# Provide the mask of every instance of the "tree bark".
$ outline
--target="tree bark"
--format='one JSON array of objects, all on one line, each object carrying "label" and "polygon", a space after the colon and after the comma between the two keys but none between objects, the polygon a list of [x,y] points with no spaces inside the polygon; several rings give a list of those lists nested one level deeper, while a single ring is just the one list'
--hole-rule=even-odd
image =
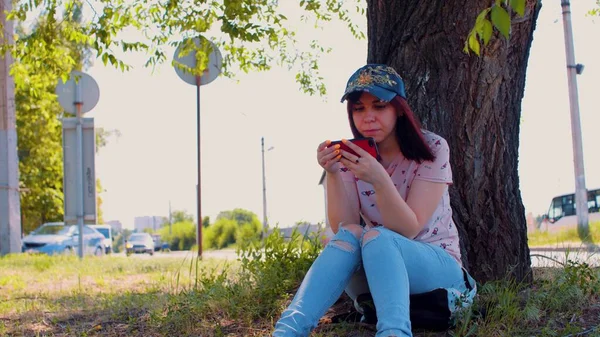
[{"label": "tree bark", "polygon": [[424,127],[446,138],[450,146],[454,183],[450,189],[454,220],[459,229],[465,266],[479,282],[511,277],[519,281],[528,282],[532,280],[525,215],[519,188],[518,165],[519,127],[528,57],[540,5],[536,0],[527,0],[525,17],[514,16],[510,38],[506,40],[497,33],[482,51],[481,56],[463,53],[464,42],[479,13],[493,2],[446,0],[369,0],[367,12],[368,22],[368,63],[383,63],[393,66],[405,80],[409,104],[419,117]]}]

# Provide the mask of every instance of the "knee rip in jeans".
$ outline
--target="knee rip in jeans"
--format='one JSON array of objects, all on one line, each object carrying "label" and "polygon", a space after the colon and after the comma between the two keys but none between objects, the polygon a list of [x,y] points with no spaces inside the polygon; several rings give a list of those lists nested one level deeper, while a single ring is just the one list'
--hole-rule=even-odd
[{"label": "knee rip in jeans", "polygon": [[355,224],[350,224],[346,225],[343,225],[342,228],[352,233],[355,237],[355,238],[360,239],[362,235],[363,229],[364,228],[359,225]]},{"label": "knee rip in jeans", "polygon": [[357,249],[350,243],[345,241],[339,240],[333,240],[332,239],[331,244],[345,251],[349,252],[353,252]]},{"label": "knee rip in jeans", "polygon": [[364,234],[362,246],[364,247],[367,244],[372,241],[376,238],[381,234],[377,229],[372,229],[370,230]]},{"label": "knee rip in jeans", "polygon": [[[348,252],[352,252],[356,251],[357,247],[355,247],[352,243],[345,241],[337,239],[333,239],[332,241],[331,239],[331,244],[336,246],[341,249]],[[341,227],[354,235],[357,240],[359,240],[362,234],[362,227],[358,225],[352,224],[348,225],[345,225]]]}]

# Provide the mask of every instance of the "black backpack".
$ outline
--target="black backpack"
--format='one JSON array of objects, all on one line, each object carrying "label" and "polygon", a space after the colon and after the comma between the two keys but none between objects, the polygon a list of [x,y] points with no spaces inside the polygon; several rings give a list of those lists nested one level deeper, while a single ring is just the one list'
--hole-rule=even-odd
[{"label": "black backpack", "polygon": [[[410,295],[410,315],[411,325],[413,329],[422,329],[432,331],[443,331],[454,327],[453,313],[459,308],[471,304],[476,291],[476,286],[474,280],[463,270],[464,279],[468,292],[467,294],[461,294],[460,297],[453,296],[453,289],[440,288],[424,293]],[[337,316],[332,319],[333,322],[360,322],[368,324],[377,324],[377,319],[376,310],[370,293],[359,295],[354,302],[354,307],[356,311],[351,313]],[[465,303],[452,303],[451,297],[460,298]]]}]

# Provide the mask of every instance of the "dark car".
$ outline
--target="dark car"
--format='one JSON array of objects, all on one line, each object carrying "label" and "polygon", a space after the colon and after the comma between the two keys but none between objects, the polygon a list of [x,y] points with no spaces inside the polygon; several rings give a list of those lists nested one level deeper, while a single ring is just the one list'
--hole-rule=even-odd
[{"label": "dark car", "polygon": [[133,233],[126,242],[126,254],[128,255],[132,254],[145,253],[152,255],[154,254],[154,243],[153,239],[151,235],[147,233]]},{"label": "dark car", "polygon": [[[35,253],[43,253],[49,255],[67,253],[77,253],[79,244],[79,229],[78,225],[65,225],[60,221],[55,223],[46,223],[22,239],[22,252]],[[84,224],[83,229],[83,236],[84,254],[92,254],[100,256],[104,254],[104,236],[94,229]]]}]

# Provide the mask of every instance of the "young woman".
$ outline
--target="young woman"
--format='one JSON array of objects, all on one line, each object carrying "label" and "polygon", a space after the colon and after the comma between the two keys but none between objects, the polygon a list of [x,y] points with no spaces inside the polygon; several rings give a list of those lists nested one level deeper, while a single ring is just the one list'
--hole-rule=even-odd
[{"label": "young woman", "polygon": [[370,293],[375,305],[377,316],[377,336],[412,336],[409,312],[409,295],[422,294],[438,289],[447,289],[450,312],[471,302],[476,291],[474,281],[462,267],[458,232],[453,222],[447,186],[453,182],[449,159],[449,147],[443,138],[433,133],[422,130],[406,101],[404,83],[394,69],[386,65],[368,64],[355,72],[348,81],[342,101],[346,100],[348,116],[352,132],[355,137],[372,137],[376,141],[381,157],[379,161],[351,142],[343,140],[357,155],[344,151],[327,140],[317,147],[317,160],[326,172],[327,216],[335,235],[312,265],[291,303],[276,324],[273,336],[308,336],[326,310],[336,301],[344,289],[353,300],[360,295]]}]

